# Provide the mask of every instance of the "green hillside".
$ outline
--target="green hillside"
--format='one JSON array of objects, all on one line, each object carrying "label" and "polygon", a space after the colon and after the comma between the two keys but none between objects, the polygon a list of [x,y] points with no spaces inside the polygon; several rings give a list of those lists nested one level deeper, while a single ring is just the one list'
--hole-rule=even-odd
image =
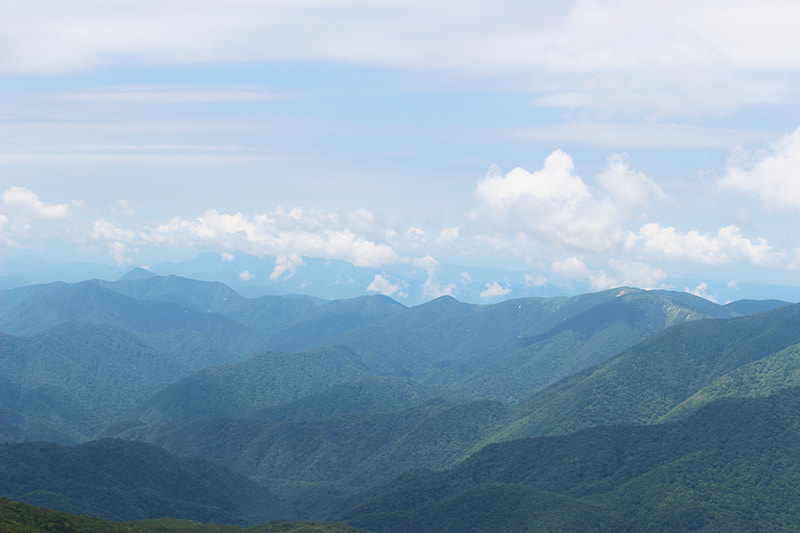
[{"label": "green hillside", "polygon": [[800,391],[796,387],[766,398],[720,400],[708,405],[682,422],[651,426],[596,427],[568,436],[533,438],[488,446],[462,463],[444,472],[411,471],[388,485],[365,494],[339,516],[342,521],[379,532],[479,532],[512,531],[551,532],[584,531],[661,532],[798,531],[800,525]]},{"label": "green hillside", "polygon": [[606,362],[569,377],[533,396],[521,404],[520,419],[498,437],[504,440],[524,436],[566,433],[587,427],[609,424],[654,423],[692,396],[730,372],[775,354],[800,342],[800,305],[792,305],[741,318],[690,322],[674,326],[639,343]]},{"label": "green hillside", "polygon": [[17,501],[61,511],[81,514],[117,521],[169,517],[209,523],[249,525],[286,517],[287,513],[278,505],[275,497],[265,488],[240,475],[201,459],[178,459],[155,446],[140,442],[105,439],[66,448],[53,443],[33,442],[0,445],[0,495]]},{"label": "green hillside", "polygon": [[308,395],[322,391],[336,384],[357,380],[370,375],[369,371],[362,366],[348,350],[333,348],[316,352],[297,353],[267,352],[254,355],[234,365],[208,368],[187,377],[169,386],[127,413],[127,418],[140,420],[148,423],[166,421],[183,423],[211,414],[246,416],[266,407],[288,403]]},{"label": "green hillside", "polygon": [[312,394],[284,404],[266,407],[252,414],[251,417],[275,423],[290,422],[305,422],[327,420],[364,414],[396,412],[410,407],[436,396],[435,391],[421,385],[413,379],[394,376],[374,376],[334,385],[318,393]]},{"label": "green hillside", "polygon": [[77,321],[68,321],[42,333],[28,337],[18,337],[0,334],[0,404],[6,412],[0,421],[0,438],[4,441],[37,440],[52,440],[66,444],[87,440],[128,409],[147,398],[173,381],[187,374],[189,370],[144,342],[134,334],[115,326],[91,324]]},{"label": "green hillside", "polygon": [[124,424],[110,430],[105,434],[154,443],[180,457],[200,456],[223,465],[275,489],[298,514],[298,518],[321,519],[338,508],[347,498],[370,487],[389,481],[406,470],[420,467],[445,468],[463,459],[484,444],[486,439],[508,423],[511,410],[507,405],[486,401],[453,407],[441,400],[431,400],[401,411],[360,415],[305,422],[270,423],[262,420],[209,416],[184,425],[169,423],[141,424]]},{"label": "green hillside", "polygon": [[234,526],[202,524],[186,520],[172,519],[156,519],[127,522],[112,522],[86,516],[61,512],[16,502],[0,497],[0,531],[7,533],[184,533],[369,533],[344,524],[312,522],[295,522],[279,521],[247,528]]},{"label": "green hillside", "polygon": [[460,303],[449,297],[443,297],[423,305],[402,311],[366,327],[331,338],[317,345],[347,346],[375,373],[413,377],[424,384],[449,389],[448,398],[460,401],[483,398],[505,401],[518,401],[566,376],[609,358],[626,348],[674,324],[704,318],[728,318],[738,313],[686,293],[621,288],[569,298],[528,298],[481,306]]}]

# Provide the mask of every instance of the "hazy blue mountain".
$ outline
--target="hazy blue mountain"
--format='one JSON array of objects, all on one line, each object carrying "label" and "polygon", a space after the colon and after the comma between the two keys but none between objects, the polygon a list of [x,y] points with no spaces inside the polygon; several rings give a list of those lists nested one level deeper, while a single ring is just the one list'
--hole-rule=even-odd
[{"label": "hazy blue mountain", "polygon": [[0,444],[0,494],[17,501],[66,512],[83,514],[116,521],[169,517],[212,523],[250,525],[286,517],[288,512],[282,509],[268,489],[222,467],[201,459],[177,459],[158,447],[140,442],[105,439],[66,448],[53,443],[31,442],[16,444]]},{"label": "hazy blue mountain", "polygon": [[0,290],[12,289],[26,286],[31,284],[26,278],[19,276],[8,276],[0,275]]},{"label": "hazy blue mountain", "polygon": [[481,306],[459,302],[449,297],[443,297],[425,304],[399,312],[365,327],[319,342],[315,346],[334,345],[347,346],[374,372],[412,377],[427,385],[450,389],[449,397],[463,401],[480,398],[517,401],[566,376],[600,362],[655,333],[680,322],[705,318],[731,317],[738,313],[689,294],[621,288],[569,298],[528,298]]},{"label": "hazy blue mountain", "polygon": [[793,303],[780,300],[771,299],[763,300],[756,300],[746,299],[744,300],[739,300],[726,304],[725,307],[733,310],[742,315],[747,315],[754,314],[784,306],[791,305]]},{"label": "hazy blue mountain", "polygon": [[128,296],[145,300],[176,303],[198,312],[219,314],[235,320],[247,326],[266,340],[270,349],[285,351],[297,351],[321,339],[363,326],[406,308],[390,298],[383,296],[368,296],[322,303],[308,297],[264,296],[257,298],[246,298],[223,283],[194,280],[171,275],[167,276],[153,276],[142,279],[128,279],[115,282],[98,282],[104,287]]},{"label": "hazy blue mountain", "polygon": [[696,414],[678,423],[650,426],[595,427],[568,436],[525,439],[489,446],[445,472],[412,471],[389,484],[364,495],[338,517],[347,523],[379,532],[483,532],[508,531],[555,532],[582,531],[722,532],[735,531],[796,531],[800,526],[800,446],[800,389],[794,388],[764,399],[725,399],[708,405]]},{"label": "hazy blue mountain", "polygon": [[209,414],[248,416],[265,407],[284,404],[326,389],[337,384],[360,379],[371,374],[348,350],[332,348],[315,352],[292,353],[276,352],[259,353],[233,365],[207,368],[170,385],[126,414],[127,418],[140,420],[149,423],[167,421],[185,423]]},{"label": "hazy blue mountain", "polygon": [[129,329],[160,351],[169,355],[177,362],[192,370],[197,370],[213,364],[224,364],[240,360],[253,353],[266,349],[266,341],[242,324],[224,316],[197,312],[173,303],[148,301],[129,297],[102,287],[98,282],[82,282],[73,284],[59,283],[32,286],[0,292],[0,305],[3,311],[0,321],[0,331],[16,335],[28,335],[40,332],[70,320],[80,320],[92,323],[114,325]]},{"label": "hazy blue mountain", "polygon": [[141,267],[137,267],[129,271],[119,278],[121,281],[128,280],[140,280],[149,278],[157,276],[153,272]]},{"label": "hazy blue mountain", "polygon": [[[4,441],[47,439],[62,442],[77,442],[89,439],[123,412],[189,372],[187,368],[154,349],[132,333],[114,326],[68,321],[44,332],[28,337],[18,337],[0,334],[0,403],[10,413],[15,413],[17,421],[14,432],[4,428]],[[5,415],[0,427],[4,427],[11,420]]]}]

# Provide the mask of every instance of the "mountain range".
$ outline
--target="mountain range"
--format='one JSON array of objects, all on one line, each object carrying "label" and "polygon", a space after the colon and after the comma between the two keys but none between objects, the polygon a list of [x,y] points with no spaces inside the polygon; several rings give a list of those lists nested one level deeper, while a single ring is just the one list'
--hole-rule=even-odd
[{"label": "mountain range", "polygon": [[[4,448],[3,467],[33,478],[0,492],[19,501],[122,521],[103,510],[103,502],[82,509],[78,496],[116,494],[137,508],[184,509],[177,503],[165,503],[177,488],[155,489],[156,485],[126,485],[135,468],[113,470],[107,462],[86,471],[85,489],[68,488],[77,474],[52,466],[59,453],[79,472],[90,467],[84,449],[105,458],[129,453],[145,462],[141,449],[124,447],[144,442],[165,461],[207,461],[245,483],[236,489],[264,497],[242,496],[243,507],[234,509],[205,485],[203,505],[179,516],[204,522],[214,505],[233,513],[212,519],[235,525],[279,518],[340,520],[374,531],[620,530],[716,530],[717,524],[746,530],[754,516],[777,531],[800,523],[793,507],[782,514],[764,496],[794,485],[794,469],[754,486],[750,480],[763,473],[747,459],[756,456],[766,469],[790,463],[795,457],[783,447],[792,433],[771,444],[755,437],[795,426],[800,370],[800,306],[781,301],[738,301],[722,306],[684,292],[648,291],[627,287],[569,297],[521,298],[477,306],[445,296],[411,308],[380,295],[328,301],[294,295],[246,297],[226,285],[136,270],[121,280],[35,285],[0,291],[0,381],[0,437],[14,448]],[[699,478],[681,474],[684,468],[717,473],[731,501],[709,496]],[[755,450],[747,453],[725,448],[713,432],[727,432]],[[732,419],[736,409],[763,418],[761,427]],[[32,440],[47,440],[72,447],[27,448]],[[679,507],[697,508],[695,521],[681,522]],[[145,469],[138,475],[141,483],[158,474]],[[720,469],[721,457],[731,457],[731,469]],[[116,476],[126,489],[107,485]]]}]

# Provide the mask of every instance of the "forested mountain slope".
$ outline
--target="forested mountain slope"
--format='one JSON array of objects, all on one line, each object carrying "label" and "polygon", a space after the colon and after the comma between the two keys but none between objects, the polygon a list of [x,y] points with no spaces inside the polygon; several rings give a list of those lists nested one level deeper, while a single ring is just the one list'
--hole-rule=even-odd
[{"label": "forested mountain slope", "polygon": [[488,446],[464,462],[444,472],[414,471],[361,497],[338,519],[379,532],[483,532],[506,531],[557,532],[579,531],[662,532],[797,531],[800,524],[800,389],[792,388],[767,398],[721,400],[708,405],[682,422],[650,426],[597,427],[566,436],[525,439]]},{"label": "forested mountain slope", "polygon": [[333,533],[369,533],[363,530],[337,523],[299,522],[278,521],[246,528],[235,526],[204,524],[185,520],[166,518],[152,519],[129,522],[112,522],[86,516],[55,511],[0,498],[0,530],[4,533],[108,533]]},{"label": "forested mountain slope", "polygon": [[173,303],[148,301],[131,298],[107,289],[94,282],[83,282],[74,284],[58,283],[26,287],[4,291],[0,295],[0,304],[3,312],[0,316],[0,332],[16,335],[28,335],[35,334],[70,320],[79,320],[92,323],[114,325],[128,329],[162,352],[170,354],[174,360],[194,371],[210,365],[226,364],[240,360],[253,353],[266,349],[266,342],[249,328],[229,318],[214,314],[197,312]]},{"label": "forested mountain slope", "polygon": [[68,321],[33,336],[22,337],[0,334],[0,404],[4,410],[0,423],[0,441],[51,440],[63,443],[72,443],[87,440],[125,411],[189,372],[188,368],[147,344],[130,332],[117,326]]},{"label": "forested mountain slope", "polygon": [[310,298],[297,297],[267,296],[256,298],[246,298],[222,283],[193,280],[177,276],[152,276],[145,279],[121,280],[114,282],[98,282],[104,287],[137,299],[176,303],[198,312],[218,314],[236,320],[256,332],[267,341],[269,349],[281,351],[298,351],[319,340],[363,326],[404,309],[403,305],[385,296],[367,296],[319,303]]},{"label": "forested mountain slope", "polygon": [[[205,418],[185,425],[175,424],[175,416],[118,426],[105,434],[157,442],[179,456],[199,454],[260,480],[278,484],[300,498],[312,499],[322,497],[317,489],[328,490],[327,505],[361,487],[381,482],[405,470],[416,468],[447,468],[488,444],[536,434],[561,434],[596,425],[656,422],[666,417],[686,416],[711,399],[732,394],[764,395],[800,383],[795,356],[800,335],[800,304],[737,319],[703,320],[676,325],[622,352],[619,356],[559,382],[516,405],[485,401],[457,405],[430,401],[417,408],[377,414],[351,406],[358,405],[347,383],[288,404],[285,418],[276,415],[279,405],[260,412],[239,410],[251,417],[262,416],[262,420],[239,418]],[[204,395],[217,397],[214,392],[195,395],[180,404],[202,405]],[[326,399],[333,403],[341,398],[344,407],[326,406]],[[376,403],[381,388],[368,400]],[[178,401],[164,402],[174,409]],[[741,386],[722,386],[729,381]]]},{"label": "forested mountain slope", "polygon": [[[694,395],[724,376],[800,343],[800,303],[741,318],[690,322],[674,326],[639,343],[606,362],[569,377],[531,397],[520,406],[522,416],[501,438],[564,433],[591,426],[613,424],[654,423]],[[776,390],[769,375],[762,374],[761,385],[750,387],[754,391],[763,386]],[[784,384],[792,384],[788,377]]]},{"label": "forested mountain slope", "polygon": [[207,368],[170,385],[127,413],[127,418],[151,423],[169,421],[181,423],[188,422],[209,414],[248,416],[265,407],[288,403],[344,382],[356,381],[372,374],[346,349],[330,348],[313,352],[304,352],[296,354],[280,352],[267,352],[256,354],[234,365]]},{"label": "forested mountain slope", "polygon": [[402,311],[366,327],[346,333],[317,344],[347,346],[374,372],[412,377],[425,384],[449,389],[449,397],[462,401],[484,398],[516,402],[549,384],[608,358],[664,328],[684,321],[705,318],[728,318],[739,313],[685,293],[618,288],[613,290],[567,298],[529,298],[482,306],[461,303],[449,297],[443,297],[423,305]]},{"label": "forested mountain slope", "polygon": [[13,500],[61,511],[83,514],[116,521],[163,517],[182,518],[200,522],[249,525],[285,517],[287,513],[267,489],[222,467],[201,459],[178,459],[156,446],[139,442],[105,439],[66,448],[53,443],[31,442],[16,444],[0,444],[0,494]]}]

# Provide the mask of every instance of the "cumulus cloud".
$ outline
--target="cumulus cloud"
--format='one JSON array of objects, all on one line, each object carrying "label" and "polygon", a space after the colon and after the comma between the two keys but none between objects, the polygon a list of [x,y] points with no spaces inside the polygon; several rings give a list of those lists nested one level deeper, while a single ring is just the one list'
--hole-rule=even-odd
[{"label": "cumulus cloud", "polygon": [[543,286],[547,283],[547,279],[541,274],[536,275],[528,274],[524,274],[524,282],[527,287],[539,287]]},{"label": "cumulus cloud", "polygon": [[585,263],[576,257],[571,257],[567,259],[554,261],[551,268],[559,276],[570,279],[589,282],[592,288],[597,290],[601,290],[615,287],[621,285],[616,279],[608,275],[607,271],[601,270],[596,272],[592,272]]},{"label": "cumulus cloud", "polygon": [[660,188],[644,174],[633,170],[624,156],[614,155],[610,157],[604,170],[596,179],[601,190],[595,190],[574,173],[572,157],[559,149],[547,157],[541,170],[530,172],[522,168],[515,168],[503,177],[498,168],[490,169],[489,175],[478,184],[474,194],[479,202],[479,208],[472,212],[473,219],[488,218],[498,229],[511,234],[522,231],[529,236],[567,248],[596,252],[606,252],[621,248],[626,238],[624,223],[632,214],[644,208],[650,198],[662,195]]},{"label": "cumulus cloud", "polygon": [[21,215],[44,221],[53,221],[66,218],[70,216],[70,206],[67,204],[51,204],[41,201],[38,195],[29,189],[19,186],[14,186],[3,192],[3,202],[9,208],[14,210]]},{"label": "cumulus cloud", "polygon": [[495,282],[487,283],[485,285],[485,289],[480,293],[480,297],[484,299],[494,298],[504,296],[511,292],[511,288],[507,286],[501,286],[498,282],[494,281]]},{"label": "cumulus cloud", "polygon": [[239,272],[237,273],[238,277],[243,281],[248,281],[252,280],[255,276],[248,270],[243,270],[245,271]]},{"label": "cumulus cloud", "polygon": [[754,195],[767,205],[780,208],[800,209],[800,127],[792,133],[786,135],[764,152],[756,154],[739,153],[729,164],[724,176],[718,183],[721,189]]},{"label": "cumulus cloud", "polygon": [[702,281],[698,286],[693,289],[687,287],[683,291],[694,295],[711,301],[716,303],[717,302],[716,298],[708,293],[708,284]]},{"label": "cumulus cloud", "polygon": [[430,298],[436,298],[447,295],[452,297],[456,288],[455,284],[442,284],[436,279],[436,275],[438,268],[438,261],[433,257],[429,255],[422,257],[417,257],[412,259],[412,266],[426,270],[427,276],[422,288],[423,296]]},{"label": "cumulus cloud", "polygon": [[282,258],[272,275],[279,276],[286,272],[293,273],[295,268],[302,265],[293,257],[305,256],[347,260],[356,266],[374,267],[398,262],[401,258],[388,243],[373,241],[349,227],[346,223],[356,221],[356,226],[362,229],[366,217],[364,213],[342,217],[332,212],[294,208],[288,212],[280,208],[268,213],[247,216],[241,213],[226,214],[211,210],[196,218],[177,217],[165,224],[159,226],[147,237],[151,242],[187,246],[204,244],[219,245],[257,255],[275,255]]},{"label": "cumulus cloud", "polygon": [[398,283],[392,283],[388,278],[385,273],[380,274],[376,274],[371,282],[366,289],[369,292],[374,292],[388,296],[396,295],[400,297],[407,297],[408,295],[402,291],[403,287]]},{"label": "cumulus cloud", "polygon": [[91,237],[96,240],[103,242],[108,248],[110,255],[119,266],[125,266],[133,263],[133,259],[129,256],[130,244],[137,240],[137,235],[135,231],[123,228],[119,225],[113,222],[103,219],[97,219],[92,226]]},{"label": "cumulus cloud", "polygon": [[754,241],[742,236],[740,227],[731,225],[721,228],[716,235],[703,234],[695,230],[680,234],[675,227],[663,227],[657,223],[650,223],[641,227],[638,235],[630,235],[629,247],[640,246],[643,251],[656,257],[674,260],[686,260],[708,264],[719,264],[745,261],[758,265],[767,265],[775,262],[777,255],[765,239],[759,238]]},{"label": "cumulus cloud", "polygon": [[661,288],[668,276],[662,268],[639,261],[625,261],[617,259],[610,259],[609,266],[620,281],[620,285],[635,287],[643,289],[654,289]]},{"label": "cumulus cloud", "polygon": [[580,281],[588,282],[594,290],[603,290],[621,286],[630,286],[645,289],[653,289],[662,287],[663,283],[667,278],[667,274],[663,269],[638,261],[625,261],[618,259],[609,260],[607,269],[603,268],[592,270],[582,261],[575,256],[570,258],[553,262],[552,267],[553,272],[564,278]]},{"label": "cumulus cloud", "polygon": [[299,254],[293,253],[292,254],[280,255],[275,258],[275,265],[270,275],[271,281],[275,281],[285,275],[284,279],[289,279],[295,274],[298,267],[305,266],[305,263]]}]

